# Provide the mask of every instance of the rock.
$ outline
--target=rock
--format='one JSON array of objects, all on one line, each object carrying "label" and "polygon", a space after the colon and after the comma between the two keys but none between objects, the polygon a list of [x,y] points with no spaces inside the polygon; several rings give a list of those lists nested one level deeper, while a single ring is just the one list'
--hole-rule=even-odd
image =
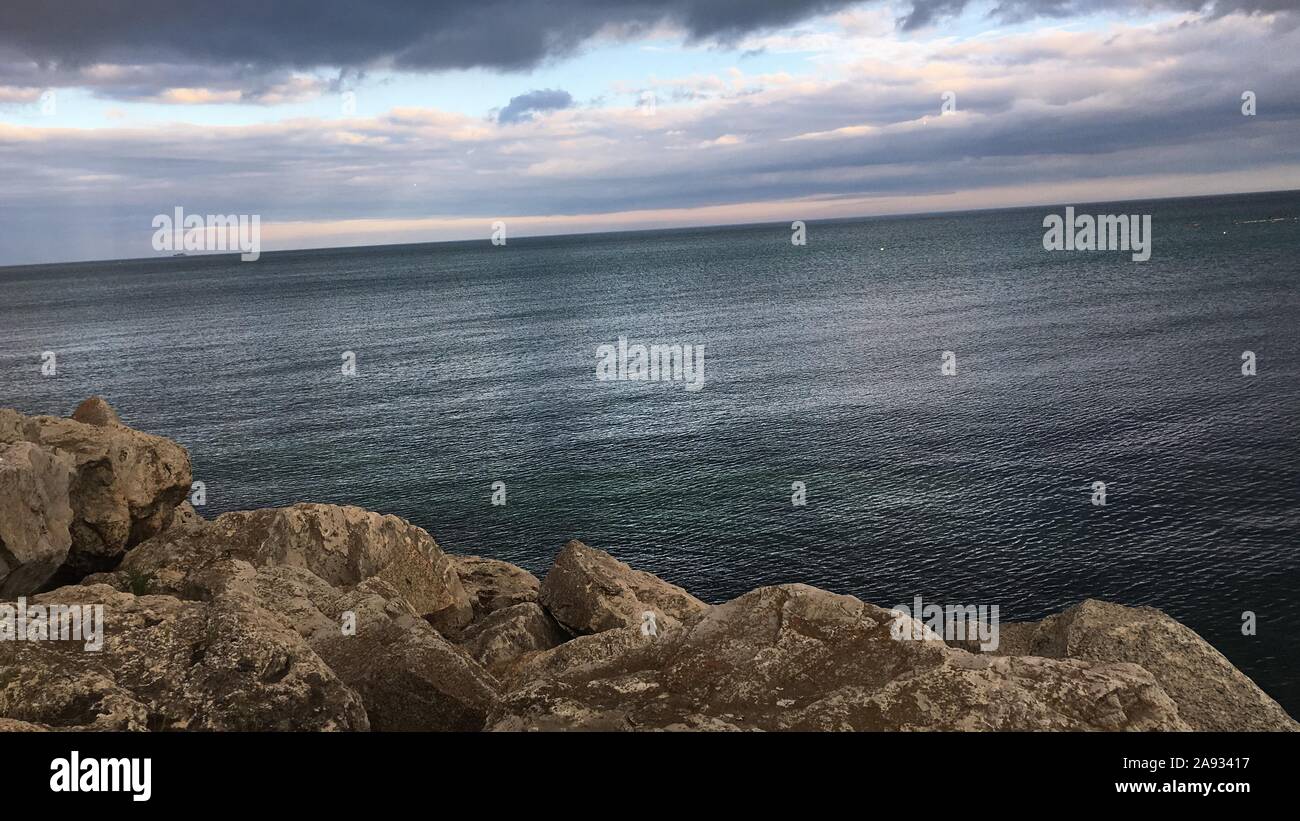
[{"label": "rock", "polygon": [[65,455],[25,441],[7,445],[0,443],[0,600],[26,595],[39,589],[66,561],[72,542],[70,530],[73,514],[69,501],[72,461]]},{"label": "rock", "polygon": [[[229,514],[209,523],[170,530],[130,552],[117,572],[86,578],[86,583],[103,581],[116,587],[203,601],[245,599],[250,608],[269,611],[303,638],[340,680],[360,696],[373,730],[478,731],[497,701],[496,682],[464,651],[447,640],[379,574],[339,590],[303,564],[332,567],[328,556],[295,555],[294,564],[274,564],[300,548],[310,553],[311,546],[282,544],[274,551],[261,542],[266,534],[251,533],[235,534],[233,529],[250,520]],[[362,565],[367,546],[354,540],[352,545]],[[344,632],[347,613],[348,621],[355,632]]]},{"label": "rock", "polygon": [[102,397],[96,395],[83,400],[74,411],[71,417],[75,421],[94,426],[121,425],[122,423],[116,412]]},{"label": "rock", "polygon": [[206,519],[204,519],[188,501],[183,502],[174,509],[172,520],[168,527],[172,528],[206,524]]},{"label": "rock", "polygon": [[48,732],[50,728],[41,725],[4,718],[0,718],[0,732]]},{"label": "rock", "polygon": [[72,543],[68,558],[57,577],[60,582],[76,581],[87,574],[112,569],[128,549],[161,531],[170,523],[174,508],[186,498],[192,481],[189,455],[181,446],[165,438],[142,433],[120,425],[95,426],[69,419],[44,416],[33,417],[41,447],[62,451],[71,456],[75,473],[70,490],[70,502],[74,515],[71,527]]},{"label": "rock", "polygon": [[132,551],[122,563],[118,575],[153,579],[154,590],[187,597],[186,580],[203,566],[221,557],[241,559],[256,567],[290,566],[304,568],[335,587],[351,587],[373,577],[388,581],[413,608],[442,630],[457,631],[469,623],[473,609],[452,563],[427,532],[395,516],[378,514],[356,507],[301,503],[291,507],[226,513],[209,522],[169,530]]},{"label": "rock", "polygon": [[0,641],[0,717],[62,729],[100,730],[364,730],[370,727],[360,697],[343,683],[297,633],[272,614],[241,597],[219,597],[209,602],[183,601],[173,597],[120,593],[103,584],[60,588],[34,597],[27,605],[103,605],[103,648],[95,653],[79,641]]},{"label": "rock", "polygon": [[680,588],[646,572],[635,570],[604,552],[575,540],[567,543],[556,558],[553,566],[540,585],[540,601],[561,625],[576,634],[588,634],[621,627],[640,626],[643,612],[655,612],[658,630],[672,630],[687,620],[708,610],[709,606]]},{"label": "rock", "polygon": [[678,628],[650,638],[634,628],[615,629],[578,638],[523,660],[506,680],[507,696],[488,722],[489,729],[1010,730],[1185,730],[1176,705],[1148,672],[1134,664],[975,655],[937,641],[899,640],[891,636],[892,611],[798,584],[763,588],[699,613]]},{"label": "rock", "polygon": [[9,408],[0,408],[0,445],[21,442],[39,442],[39,427],[35,421]]},{"label": "rock", "polygon": [[557,646],[570,638],[569,634],[536,602],[525,602],[494,611],[465,630],[461,646],[490,673],[499,677],[509,670],[516,660],[525,654],[550,649]]},{"label": "rock", "polygon": [[451,556],[460,580],[468,595],[473,608],[475,621],[498,610],[524,603],[538,601],[540,582],[534,575],[523,569],[507,562],[474,556]]},{"label": "rock", "polygon": [[1134,608],[1096,600],[1087,600],[1041,622],[1001,625],[998,655],[1031,655],[1057,659],[1077,659],[1095,662],[1131,662],[1150,672],[1177,704],[1180,716],[1196,731],[1294,731],[1300,728],[1277,703],[1195,632],[1158,610],[1147,607]]},{"label": "rock", "polygon": [[[367,579],[351,591],[337,591],[309,571],[293,567],[262,568],[235,585],[253,590],[257,601],[294,626],[339,678],[361,696],[374,731],[479,731],[498,700],[497,684],[464,652],[450,643],[404,600],[390,583],[378,578]],[[343,629],[349,625],[356,631],[350,634]]]}]

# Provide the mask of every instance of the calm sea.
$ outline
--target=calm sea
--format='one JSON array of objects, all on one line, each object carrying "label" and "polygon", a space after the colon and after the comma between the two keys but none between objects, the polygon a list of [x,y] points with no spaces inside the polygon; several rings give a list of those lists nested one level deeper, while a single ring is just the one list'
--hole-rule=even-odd
[{"label": "calm sea", "polygon": [[[129,424],[185,443],[208,493],[206,514],[302,501],[346,503],[397,514],[426,527],[448,550],[501,557],[541,574],[564,541],[577,537],[717,603],[764,584],[800,581],[876,603],[999,604],[1003,620],[1034,619],[1088,597],[1159,607],[1191,626],[1300,716],[1300,193],[1082,206],[1079,213],[1152,213],[1155,249],[1146,264],[1119,253],[1043,251],[1044,209],[810,223],[806,247],[792,246],[790,224],[463,243],[264,254],[255,264],[228,255],[0,269],[0,404],[26,412],[67,414],[87,394],[104,394]],[[596,348],[622,336],[634,342],[705,345],[705,386],[596,381]],[[57,376],[41,376],[41,351],[57,352]],[[942,351],[956,353],[957,376],[940,375]],[[792,482],[807,484],[807,506],[791,505]],[[1090,504],[1094,481],[1107,483],[1107,506]],[[341,374],[342,352],[356,353],[357,377]],[[1242,636],[1243,611],[1257,614],[1258,635]],[[1258,375],[1242,376],[1241,354],[1256,353]],[[506,482],[506,506],[490,504],[494,481]]]}]

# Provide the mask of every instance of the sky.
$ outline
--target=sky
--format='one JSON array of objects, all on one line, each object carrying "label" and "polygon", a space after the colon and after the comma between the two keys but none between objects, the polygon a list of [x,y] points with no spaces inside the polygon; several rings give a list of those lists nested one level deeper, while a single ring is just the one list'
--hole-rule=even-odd
[{"label": "sky", "polygon": [[[776,221],[1300,188],[1300,0],[897,0],[476,0],[469,2],[314,0],[6,0],[0,7],[0,265],[152,256],[156,214],[259,215],[263,250],[483,238],[502,220],[511,236]],[[1242,113],[1245,93],[1253,94],[1255,115]]]}]

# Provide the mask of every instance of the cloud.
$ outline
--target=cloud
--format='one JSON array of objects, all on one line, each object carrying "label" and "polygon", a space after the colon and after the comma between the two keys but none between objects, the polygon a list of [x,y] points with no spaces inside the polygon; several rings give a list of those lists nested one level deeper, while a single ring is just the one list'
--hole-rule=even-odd
[{"label": "cloud", "polygon": [[[1154,11],[1205,12],[1212,16],[1221,16],[1235,12],[1256,13],[1293,12],[1300,6],[1300,0],[1000,0],[992,8],[989,15],[1004,22],[1018,22],[1040,17],[1063,18],[1102,12],[1125,12],[1148,13]],[[902,29],[910,31],[935,24],[945,18],[960,14],[973,0],[913,0],[911,10],[898,21]]]},{"label": "cloud", "polygon": [[[1080,191],[1142,193],[1142,180],[1161,180],[1150,195],[1300,186],[1300,29],[1274,26],[1265,18],[1235,15],[1201,20],[995,33],[966,40],[902,38],[882,55],[878,40],[849,33],[825,46],[840,58],[831,72],[795,77],[722,73],[661,82],[717,90],[703,99],[648,109],[567,105],[563,113],[507,128],[474,116],[426,108],[398,108],[377,116],[297,119],[238,126],[17,127],[0,124],[0,166],[8,170],[0,210],[0,265],[17,260],[149,255],[150,218],[182,204],[188,212],[261,214],[263,222],[328,224],[336,221],[487,220],[514,215],[594,215],[643,211],[772,215],[782,202],[816,202],[869,211],[873,202],[978,206],[980,190],[1047,191],[1038,202]],[[1259,116],[1242,116],[1239,97],[1246,88],[1259,94]],[[955,90],[958,116],[940,117],[941,93]],[[548,110],[520,102],[519,114]]]},{"label": "cloud", "polygon": [[728,40],[750,32],[787,25],[807,17],[852,6],[857,0],[510,0],[470,0],[411,2],[404,0],[275,0],[228,0],[216,5],[204,0],[134,0],[124,4],[98,0],[45,0],[0,3],[0,47],[38,65],[74,68],[97,63],[144,65],[161,63],[291,69],[380,67],[419,70],[482,68],[523,71],[548,59],[567,56],[597,35],[630,38],[663,25],[680,28],[692,40]]},{"label": "cloud", "polygon": [[510,98],[509,104],[499,111],[498,122],[506,124],[531,120],[534,113],[566,109],[573,105],[573,98],[569,92],[559,89],[540,89]]}]

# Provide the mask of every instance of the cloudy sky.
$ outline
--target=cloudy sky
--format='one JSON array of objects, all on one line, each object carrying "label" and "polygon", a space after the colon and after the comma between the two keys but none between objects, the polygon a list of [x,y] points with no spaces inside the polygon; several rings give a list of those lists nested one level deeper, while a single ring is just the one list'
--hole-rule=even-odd
[{"label": "cloudy sky", "polygon": [[[152,256],[153,216],[164,213],[259,214],[265,250],[488,237],[493,220],[506,219],[512,236],[1300,188],[1300,0],[897,0],[476,0],[469,2],[314,0],[4,0],[0,22],[0,264]],[[1256,93],[1257,116],[1242,116],[1242,93]],[[952,92],[956,111],[942,113],[945,92]]]}]

